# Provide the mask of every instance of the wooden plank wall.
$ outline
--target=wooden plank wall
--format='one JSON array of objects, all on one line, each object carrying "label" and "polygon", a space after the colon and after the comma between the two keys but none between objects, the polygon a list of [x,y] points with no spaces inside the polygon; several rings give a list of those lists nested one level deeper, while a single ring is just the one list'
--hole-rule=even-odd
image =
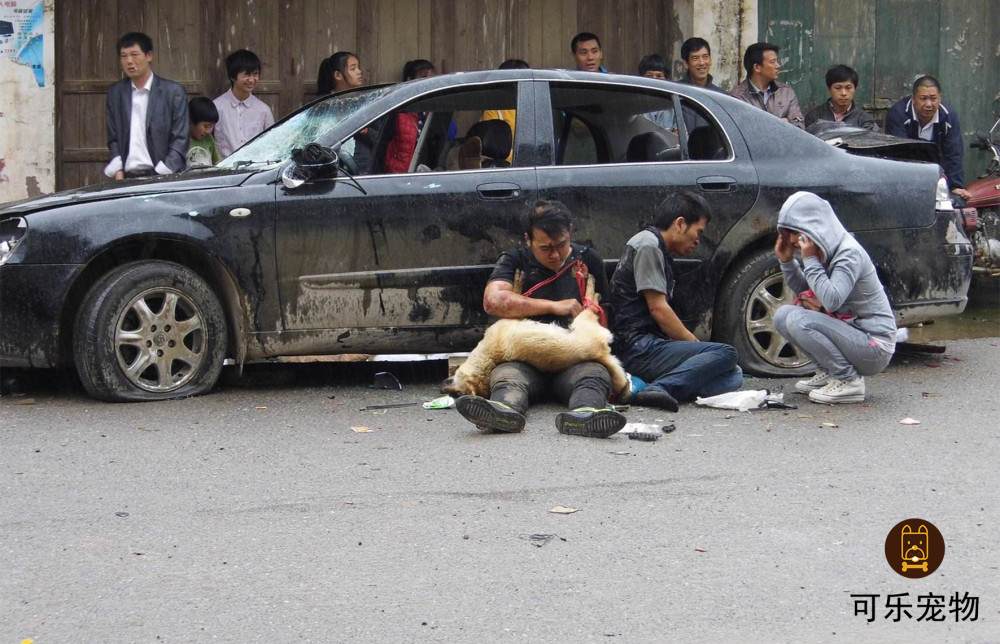
[{"label": "wooden plank wall", "polygon": [[107,87],[120,77],[115,43],[123,32],[142,30],[154,39],[154,72],[183,83],[191,95],[217,96],[228,88],[224,62],[226,54],[243,46],[256,52],[264,62],[258,95],[279,118],[315,97],[319,61],[341,49],[359,54],[366,83],[397,82],[407,59],[428,58],[443,72],[494,68],[509,57],[523,58],[536,67],[572,68],[569,40],[579,31],[592,31],[601,37],[608,69],[633,74],[642,55],[659,52],[670,62],[679,32],[672,0],[355,0],[148,0],[138,4],[121,0],[84,0],[56,3],[57,75],[57,186],[62,189],[105,180],[100,172],[107,160],[104,126],[104,98]]}]

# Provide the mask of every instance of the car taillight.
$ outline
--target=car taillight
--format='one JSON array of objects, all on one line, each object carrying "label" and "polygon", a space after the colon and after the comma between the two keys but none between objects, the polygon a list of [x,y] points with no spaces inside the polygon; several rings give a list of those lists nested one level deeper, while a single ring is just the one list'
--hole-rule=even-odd
[{"label": "car taillight", "polygon": [[936,201],[936,210],[951,210],[954,208],[952,203],[950,191],[949,191],[946,177],[942,175],[937,182],[935,199]]},{"label": "car taillight", "polygon": [[15,217],[0,221],[0,265],[5,264],[17,246],[27,233],[27,228],[26,221],[20,217]]}]

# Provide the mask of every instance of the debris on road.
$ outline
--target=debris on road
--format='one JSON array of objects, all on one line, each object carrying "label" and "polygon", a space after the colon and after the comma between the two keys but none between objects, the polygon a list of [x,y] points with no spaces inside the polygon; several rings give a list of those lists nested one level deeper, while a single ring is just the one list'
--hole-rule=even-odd
[{"label": "debris on road", "polygon": [[575,513],[579,511],[579,509],[570,507],[560,506],[556,506],[548,511],[551,513],[562,514],[570,514]]},{"label": "debris on road", "polygon": [[379,372],[374,375],[372,388],[377,389],[387,389],[402,390],[402,386],[396,377],[391,372]]},{"label": "debris on road", "polygon": [[695,552],[703,553],[707,552],[706,549],[699,547],[694,548]]},{"label": "debris on road", "polygon": [[351,426],[351,430],[357,433],[370,433],[374,430],[366,426]]},{"label": "debris on road", "polygon": [[[527,540],[537,547],[542,547],[552,540],[556,538],[566,543],[567,539],[556,534],[540,533],[535,533],[533,534],[521,534],[519,538]],[[468,538],[467,534],[464,538]]]},{"label": "debris on road", "polygon": [[359,409],[359,411],[384,410],[409,407],[419,405],[419,402],[409,402],[405,403],[401,403],[377,405],[369,405]]},{"label": "debris on road", "polygon": [[445,395],[423,403],[422,406],[425,409],[447,409],[454,408],[455,404],[455,399],[449,395]]},{"label": "debris on road", "polygon": [[907,425],[919,425],[920,421],[909,417],[899,420],[900,424]]},{"label": "debris on road", "polygon": [[829,422],[823,422],[822,424],[821,422],[821,427],[838,428],[839,428],[839,425],[835,423]]}]

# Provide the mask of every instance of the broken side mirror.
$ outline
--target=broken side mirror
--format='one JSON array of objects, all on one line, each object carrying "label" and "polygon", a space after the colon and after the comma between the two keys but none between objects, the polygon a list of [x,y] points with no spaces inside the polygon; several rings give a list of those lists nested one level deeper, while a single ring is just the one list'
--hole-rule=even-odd
[{"label": "broken side mirror", "polygon": [[314,178],[328,176],[336,176],[339,168],[339,155],[336,149],[313,142],[308,144],[303,148],[294,149],[291,156],[292,162],[286,166],[281,175],[282,184],[288,189],[295,189]]}]

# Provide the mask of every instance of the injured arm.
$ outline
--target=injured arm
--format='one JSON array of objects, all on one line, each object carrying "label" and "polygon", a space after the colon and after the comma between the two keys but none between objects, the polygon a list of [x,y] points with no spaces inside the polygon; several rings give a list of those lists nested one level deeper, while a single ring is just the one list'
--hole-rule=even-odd
[{"label": "injured arm", "polygon": [[494,317],[519,319],[544,315],[567,316],[574,317],[582,311],[582,304],[576,299],[556,301],[527,297],[516,293],[512,284],[501,280],[495,280],[488,283],[484,295],[483,307],[486,313]]},{"label": "injured arm", "polygon": [[698,338],[684,326],[668,302],[665,294],[654,290],[643,290],[642,292],[651,315],[663,332],[669,337],[674,340],[699,342]]}]

